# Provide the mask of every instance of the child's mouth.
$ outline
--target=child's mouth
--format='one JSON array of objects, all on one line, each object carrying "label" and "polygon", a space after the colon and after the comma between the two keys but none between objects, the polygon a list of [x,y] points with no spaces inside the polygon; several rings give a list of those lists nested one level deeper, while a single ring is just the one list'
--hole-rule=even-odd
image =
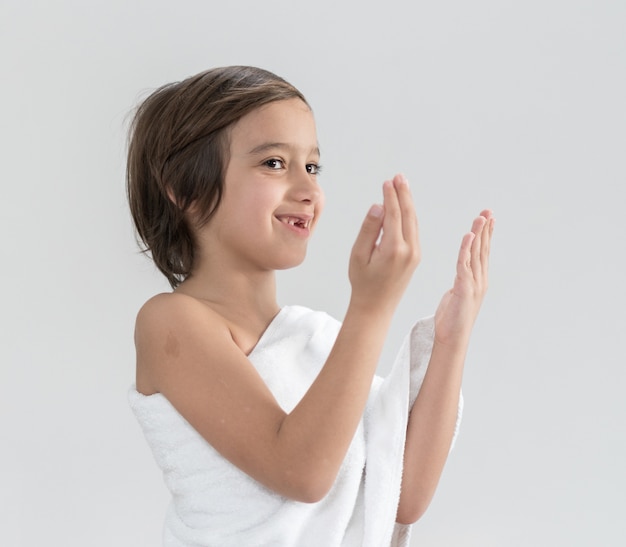
[{"label": "child's mouth", "polygon": [[308,218],[303,218],[295,216],[289,216],[285,215],[283,216],[278,216],[276,217],[280,222],[303,229],[308,229],[312,219]]}]

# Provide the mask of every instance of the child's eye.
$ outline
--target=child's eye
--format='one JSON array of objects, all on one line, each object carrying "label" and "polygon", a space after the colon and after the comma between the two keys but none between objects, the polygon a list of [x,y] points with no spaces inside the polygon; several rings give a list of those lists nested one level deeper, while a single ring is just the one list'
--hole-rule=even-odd
[{"label": "child's eye", "polygon": [[265,161],[264,164],[271,169],[278,170],[284,168],[284,162],[279,159],[273,158]]},{"label": "child's eye", "polygon": [[320,165],[313,163],[306,165],[306,169],[308,173],[313,175],[317,175],[321,172],[322,168]]}]

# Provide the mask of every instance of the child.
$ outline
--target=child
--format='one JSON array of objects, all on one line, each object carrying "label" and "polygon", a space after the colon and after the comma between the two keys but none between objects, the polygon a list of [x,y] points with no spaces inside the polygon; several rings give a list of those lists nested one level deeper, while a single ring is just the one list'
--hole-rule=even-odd
[{"label": "child", "polygon": [[383,184],[384,205],[373,205],[366,216],[350,257],[351,298],[342,325],[323,313],[296,306],[277,306],[274,271],[300,265],[323,208],[324,195],[317,181],[320,160],[313,113],[300,92],[275,74],[253,67],[226,67],[211,70],[159,89],[138,107],[131,129],[127,175],[129,203],[139,237],[174,291],[153,297],[140,309],[136,324],[137,373],[129,400],[173,495],[163,531],[165,546],[359,546],[408,545],[410,525],[423,514],[433,495],[455,433],[464,360],[472,328],[486,289],[489,248],[494,222],[490,211],[481,212],[462,241],[453,288],[444,297],[434,317],[416,324],[387,379],[375,377],[379,356],[395,309],[420,259],[417,222],[407,180],[400,174]]}]

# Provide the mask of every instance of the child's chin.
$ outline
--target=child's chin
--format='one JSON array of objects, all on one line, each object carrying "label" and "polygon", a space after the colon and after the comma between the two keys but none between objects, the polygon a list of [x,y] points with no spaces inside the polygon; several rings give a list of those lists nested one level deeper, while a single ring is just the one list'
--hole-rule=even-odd
[{"label": "child's chin", "polygon": [[279,263],[275,266],[275,270],[286,270],[294,268],[300,265],[304,262],[307,253],[303,253],[300,257],[290,257]]}]

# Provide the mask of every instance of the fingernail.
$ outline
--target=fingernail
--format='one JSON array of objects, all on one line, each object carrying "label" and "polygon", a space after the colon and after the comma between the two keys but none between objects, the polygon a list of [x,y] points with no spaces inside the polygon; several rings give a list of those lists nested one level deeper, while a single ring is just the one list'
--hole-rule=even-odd
[{"label": "fingernail", "polygon": [[383,209],[380,205],[376,204],[375,204],[371,206],[371,207],[368,214],[373,217],[378,218],[380,218],[383,214]]},{"label": "fingernail", "polygon": [[400,174],[399,177],[399,182],[403,184],[408,185],[408,180],[405,176],[404,174]]}]

